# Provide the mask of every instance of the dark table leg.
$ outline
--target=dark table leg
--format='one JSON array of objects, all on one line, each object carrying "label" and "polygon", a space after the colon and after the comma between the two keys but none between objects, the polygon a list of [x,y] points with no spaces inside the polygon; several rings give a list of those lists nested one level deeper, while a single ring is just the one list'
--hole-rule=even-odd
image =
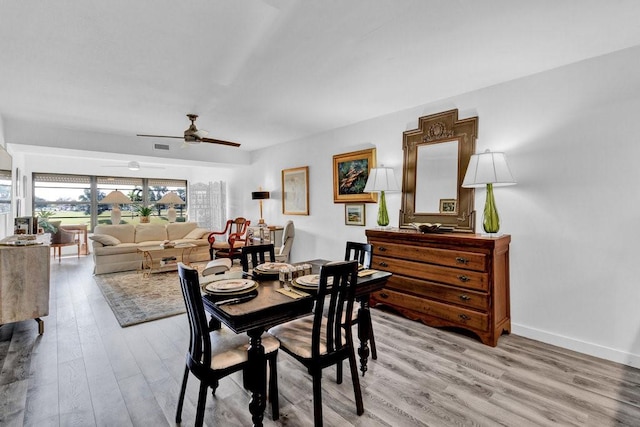
[{"label": "dark table leg", "polygon": [[370,326],[371,324],[369,306],[368,301],[370,296],[366,295],[359,297],[360,305],[358,312],[358,337],[360,342],[360,346],[358,350],[358,354],[360,357],[361,371],[363,376],[366,374],[368,359],[370,352],[368,345],[370,334]]},{"label": "dark table leg", "polygon": [[261,336],[263,332],[262,329],[249,331],[248,366],[246,372],[245,382],[252,394],[252,397],[249,406],[252,417],[253,426],[263,426],[264,411],[266,406],[266,365],[265,350],[262,344]]}]

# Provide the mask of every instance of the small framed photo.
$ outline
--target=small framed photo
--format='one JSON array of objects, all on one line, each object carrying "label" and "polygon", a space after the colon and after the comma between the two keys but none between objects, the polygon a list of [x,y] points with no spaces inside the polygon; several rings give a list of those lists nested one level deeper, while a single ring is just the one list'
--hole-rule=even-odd
[{"label": "small framed photo", "polygon": [[439,208],[439,212],[442,213],[452,213],[452,214],[457,212],[457,203],[456,199],[440,199]]},{"label": "small framed photo", "polygon": [[362,226],[366,226],[366,215],[365,204],[345,204],[345,225]]}]

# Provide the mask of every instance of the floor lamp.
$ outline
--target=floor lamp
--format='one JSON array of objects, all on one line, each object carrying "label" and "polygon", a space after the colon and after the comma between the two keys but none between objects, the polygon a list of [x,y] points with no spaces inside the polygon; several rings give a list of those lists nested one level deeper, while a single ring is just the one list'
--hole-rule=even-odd
[{"label": "floor lamp", "polygon": [[130,204],[132,203],[131,199],[118,190],[114,190],[97,203],[102,204],[112,204],[111,217],[111,223],[114,225],[120,224],[121,216],[120,204]]},{"label": "floor lamp", "polygon": [[169,206],[167,213],[167,218],[169,223],[173,223],[176,222],[177,216],[176,209],[175,211],[174,205],[184,204],[185,203],[176,192],[169,192],[164,195],[161,199],[156,202],[156,204],[164,204]]}]

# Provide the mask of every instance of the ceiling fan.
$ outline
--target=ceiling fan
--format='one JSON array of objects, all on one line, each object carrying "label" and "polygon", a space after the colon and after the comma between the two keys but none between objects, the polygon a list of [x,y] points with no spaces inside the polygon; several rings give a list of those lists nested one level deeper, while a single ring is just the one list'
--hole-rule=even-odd
[{"label": "ceiling fan", "polygon": [[204,130],[198,130],[195,125],[195,121],[199,116],[195,114],[187,114],[187,116],[191,122],[189,128],[184,131],[184,137],[177,136],[157,135],[141,134],[137,134],[137,136],[144,137],[169,138],[183,139],[188,144],[197,144],[204,142],[225,145],[235,147],[240,147],[239,143],[221,140],[217,139],[207,138],[208,131]]}]

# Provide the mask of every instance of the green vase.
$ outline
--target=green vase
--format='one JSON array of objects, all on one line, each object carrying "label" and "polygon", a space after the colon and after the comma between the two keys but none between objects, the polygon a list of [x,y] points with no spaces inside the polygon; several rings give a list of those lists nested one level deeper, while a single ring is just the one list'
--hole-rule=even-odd
[{"label": "green vase", "polygon": [[484,209],[483,223],[483,227],[486,233],[497,233],[499,229],[499,218],[495,203],[493,192],[493,186],[490,182],[487,185],[486,197],[486,201]]},{"label": "green vase", "polygon": [[387,209],[385,196],[385,192],[381,190],[380,194],[379,209],[378,211],[377,224],[382,227],[386,227],[389,223],[389,219]]}]

